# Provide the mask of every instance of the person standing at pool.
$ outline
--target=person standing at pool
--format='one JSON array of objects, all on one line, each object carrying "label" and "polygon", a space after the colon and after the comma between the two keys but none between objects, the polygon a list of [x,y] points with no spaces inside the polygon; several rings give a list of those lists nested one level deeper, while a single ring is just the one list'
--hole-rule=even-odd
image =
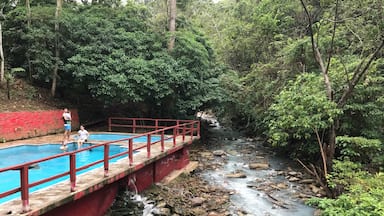
[{"label": "person standing at pool", "polygon": [[62,144],[65,149],[66,145],[69,141],[71,130],[71,120],[72,120],[70,111],[66,108],[65,108],[63,113],[62,116],[64,123],[64,137],[63,144]]},{"label": "person standing at pool", "polygon": [[86,140],[87,142],[87,140],[89,136],[89,134],[87,130],[86,131],[83,125],[82,126],[81,124],[80,129],[78,132],[78,139],[77,141],[78,147],[79,149]]}]

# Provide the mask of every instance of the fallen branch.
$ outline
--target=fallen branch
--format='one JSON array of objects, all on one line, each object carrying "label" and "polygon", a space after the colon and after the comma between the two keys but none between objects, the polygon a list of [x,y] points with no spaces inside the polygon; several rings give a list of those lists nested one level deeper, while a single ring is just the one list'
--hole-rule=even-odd
[{"label": "fallen branch", "polygon": [[300,159],[296,159],[307,171],[310,175],[315,176],[315,173],[308,168]]},{"label": "fallen branch", "polygon": [[286,203],[282,202],[271,195],[272,194],[266,193],[268,197],[272,199],[271,202],[276,205],[280,207],[286,209],[290,209],[286,206],[284,205],[288,205]]}]

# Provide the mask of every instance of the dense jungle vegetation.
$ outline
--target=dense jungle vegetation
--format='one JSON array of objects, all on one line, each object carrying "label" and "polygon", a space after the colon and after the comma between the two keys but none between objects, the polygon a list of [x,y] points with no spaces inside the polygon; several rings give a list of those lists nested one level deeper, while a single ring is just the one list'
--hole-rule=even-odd
[{"label": "dense jungle vegetation", "polygon": [[[251,135],[265,137],[266,143],[301,163],[327,192],[328,198],[311,199],[308,203],[321,209],[323,215],[384,215],[384,149],[384,2],[380,0],[224,0],[214,3],[210,0],[147,0],[136,1],[101,0],[1,0],[0,26],[1,88],[10,92],[14,78],[22,78],[35,86],[49,89],[52,97],[68,101],[84,112],[144,117],[179,118],[191,118],[199,110],[213,110],[225,122],[246,131]],[[12,100],[9,94],[1,101]]]}]

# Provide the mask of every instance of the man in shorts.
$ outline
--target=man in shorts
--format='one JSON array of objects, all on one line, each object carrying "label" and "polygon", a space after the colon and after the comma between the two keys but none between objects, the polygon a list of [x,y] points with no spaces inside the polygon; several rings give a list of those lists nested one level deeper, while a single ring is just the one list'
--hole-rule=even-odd
[{"label": "man in shorts", "polygon": [[72,120],[70,111],[66,108],[65,108],[62,116],[64,123],[64,137],[62,145],[62,148],[65,149],[68,142],[69,142],[71,130],[71,120]]}]

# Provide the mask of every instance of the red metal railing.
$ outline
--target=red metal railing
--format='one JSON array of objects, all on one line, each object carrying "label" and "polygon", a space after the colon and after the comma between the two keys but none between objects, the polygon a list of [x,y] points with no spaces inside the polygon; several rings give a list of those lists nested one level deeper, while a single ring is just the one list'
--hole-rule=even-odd
[{"label": "red metal railing", "polygon": [[[136,118],[114,117],[110,117],[108,120],[108,130],[112,132],[112,128],[119,128],[132,129],[128,132],[137,133],[135,132],[139,129],[146,129],[157,130],[163,128],[169,127],[170,126],[179,125],[184,123],[188,123],[197,122],[196,120],[184,120],[166,119],[162,119],[140,118]],[[193,126],[199,127],[201,126],[196,124]],[[200,128],[197,128],[199,134]]]},{"label": "red metal railing", "polygon": [[[75,191],[76,183],[76,174],[77,172],[88,168],[97,164],[103,163],[104,169],[104,176],[108,176],[110,160],[122,156],[128,156],[129,166],[133,165],[134,159],[133,151],[146,148],[147,152],[147,157],[151,158],[151,147],[152,145],[160,142],[162,153],[165,149],[164,144],[165,140],[173,139],[173,147],[176,147],[176,140],[178,136],[182,136],[182,141],[185,142],[186,137],[190,137],[191,144],[194,136],[200,137],[200,125],[199,121],[189,120],[154,119],[126,118],[109,118],[109,131],[111,131],[111,127],[124,127],[131,128],[135,132],[137,128],[144,129],[155,129],[155,130],[133,136],[128,138],[97,144],[74,151],[64,153],[36,160],[13,166],[0,169],[0,173],[12,170],[20,170],[20,187],[11,189],[0,194],[0,199],[21,191],[22,209],[23,212],[27,212],[30,210],[29,203],[29,188],[69,175],[70,183],[70,192]],[[70,170],[29,184],[29,167],[35,164],[55,159],[61,157],[69,157],[69,163]],[[76,154],[80,152],[95,148],[104,146],[104,158],[76,168]],[[109,156],[109,146],[118,143],[120,146],[122,142],[128,142],[128,150]],[[135,139],[140,137],[146,137],[148,141],[144,144],[138,144],[134,149],[134,139]],[[117,119],[131,122],[131,124],[112,124],[112,121]],[[137,124],[138,121],[147,121],[154,122],[154,125],[149,125]],[[160,134],[160,140],[152,142],[151,137]],[[171,126],[164,126],[164,122],[175,124]]]}]

